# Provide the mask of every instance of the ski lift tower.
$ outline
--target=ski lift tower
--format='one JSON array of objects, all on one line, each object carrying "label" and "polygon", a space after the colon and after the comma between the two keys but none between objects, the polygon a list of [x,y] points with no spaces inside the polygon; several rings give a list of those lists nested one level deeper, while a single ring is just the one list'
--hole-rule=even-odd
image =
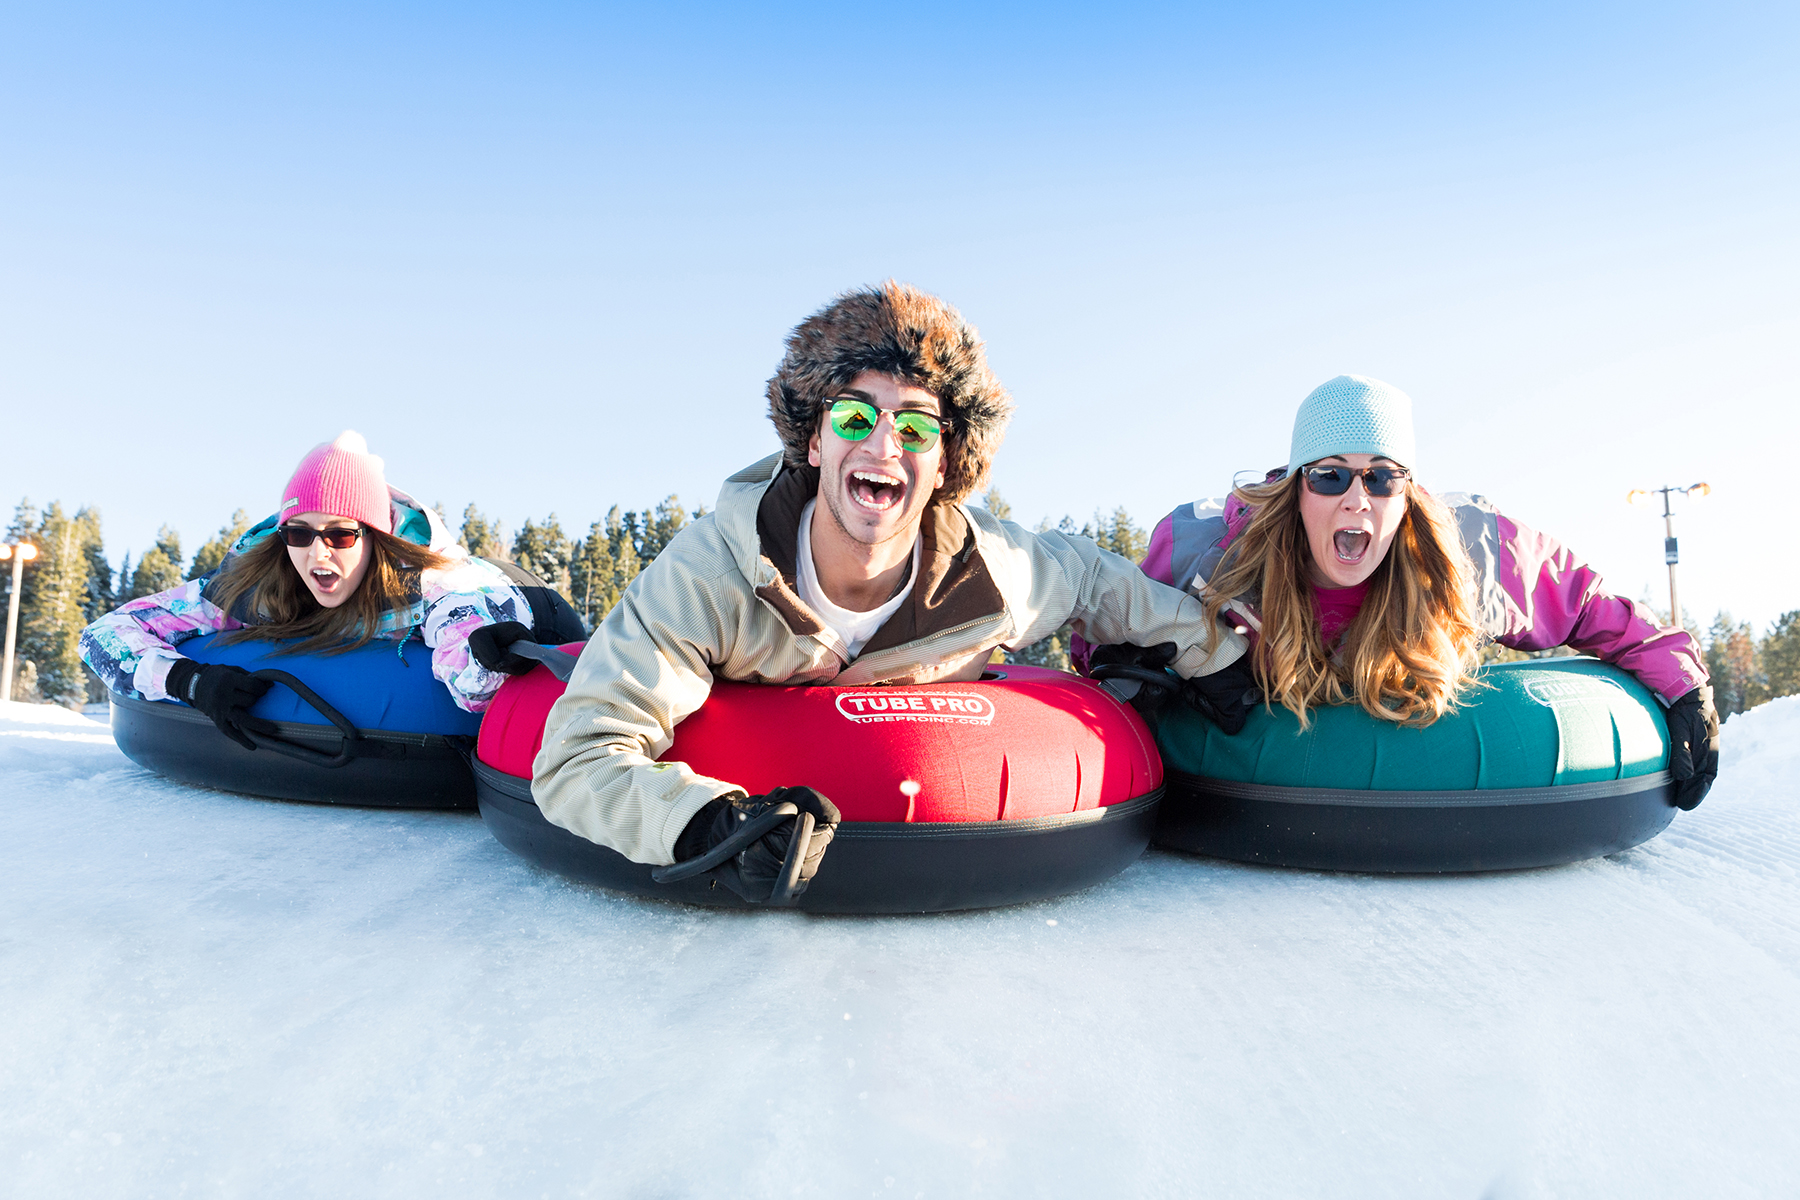
[{"label": "ski lift tower", "polygon": [[1665,525],[1665,561],[1668,566],[1671,624],[1678,628],[1684,628],[1678,599],[1677,584],[1678,542],[1673,532],[1671,498],[1677,493],[1699,501],[1712,491],[1709,484],[1703,482],[1685,487],[1666,486],[1658,489],[1635,489],[1627,493],[1627,502],[1642,508],[1650,496],[1659,494],[1663,497]]}]

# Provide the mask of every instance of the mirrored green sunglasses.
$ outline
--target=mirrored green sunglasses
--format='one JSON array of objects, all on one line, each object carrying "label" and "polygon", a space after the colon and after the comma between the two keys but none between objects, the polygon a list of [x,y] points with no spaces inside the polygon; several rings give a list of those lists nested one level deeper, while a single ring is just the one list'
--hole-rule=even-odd
[{"label": "mirrored green sunglasses", "polygon": [[[829,412],[829,422],[836,435],[848,441],[863,441],[872,434],[884,411],[875,405],[861,400],[840,397],[832,402]],[[907,410],[886,410],[893,420],[897,439],[904,450],[922,454],[937,445],[943,430],[943,422],[930,412]]]}]

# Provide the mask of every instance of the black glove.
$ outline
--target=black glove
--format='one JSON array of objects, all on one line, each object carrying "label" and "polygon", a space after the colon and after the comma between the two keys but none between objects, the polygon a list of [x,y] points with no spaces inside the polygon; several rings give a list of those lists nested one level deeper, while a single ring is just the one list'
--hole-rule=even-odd
[{"label": "black glove", "polygon": [[1240,733],[1248,714],[1263,698],[1248,655],[1215,673],[1183,681],[1166,670],[1179,654],[1175,643],[1167,642],[1148,647],[1113,645],[1095,647],[1090,656],[1090,673],[1116,695],[1132,704],[1147,719],[1157,714],[1176,695],[1228,734]]},{"label": "black glove", "polygon": [[[815,824],[805,847],[795,895],[801,894],[816,873],[841,817],[836,805],[813,788],[800,786],[777,788],[763,796],[727,797],[711,801],[694,815],[678,840],[674,851],[678,862],[699,858],[732,837],[744,823],[759,817],[781,802],[791,803],[814,818]],[[789,816],[711,873],[747,902],[764,903],[773,898],[799,822],[799,815]]]},{"label": "black glove", "polygon": [[221,732],[247,749],[257,748],[244,731],[248,730],[269,736],[278,732],[272,722],[250,716],[247,709],[272,686],[271,681],[255,678],[241,667],[224,664],[204,664],[183,657],[171,666],[165,680],[165,689],[169,695],[188,704],[211,718]]},{"label": "black glove", "polygon": [[1693,810],[1704,799],[1717,775],[1719,755],[1719,724],[1710,685],[1702,685],[1686,694],[1670,705],[1665,714],[1671,741],[1670,770],[1676,784],[1674,803],[1683,810]]},{"label": "black glove", "polygon": [[511,652],[507,648],[517,641],[533,639],[531,628],[515,621],[481,626],[469,634],[467,643],[474,658],[485,669],[512,675],[520,675],[529,672],[537,663],[533,660]]},{"label": "black glove", "polygon": [[1165,670],[1179,654],[1174,642],[1165,642],[1149,647],[1121,644],[1096,646],[1089,654],[1089,674],[1115,696],[1130,703],[1147,719],[1154,717],[1179,691],[1182,681]]},{"label": "black glove", "polygon": [[1251,656],[1247,654],[1217,672],[1183,681],[1180,694],[1187,704],[1215,723],[1226,734],[1233,735],[1241,732],[1250,711],[1263,701],[1263,693],[1251,664]]}]

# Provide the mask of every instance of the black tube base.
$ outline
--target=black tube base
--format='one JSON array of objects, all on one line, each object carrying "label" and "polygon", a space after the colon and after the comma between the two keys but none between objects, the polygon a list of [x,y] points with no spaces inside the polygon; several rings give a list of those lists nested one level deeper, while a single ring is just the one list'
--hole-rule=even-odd
[{"label": "black tube base", "polygon": [[[185,706],[112,695],[111,728],[119,748],[137,764],[179,782],[262,797],[325,804],[401,809],[469,809],[475,807],[474,787],[464,753],[445,736],[386,731],[359,731],[356,757],[342,767],[328,769],[265,749],[250,751],[223,735],[205,715]],[[276,722],[280,738],[335,754],[342,742],[335,727]]]},{"label": "black tube base", "polygon": [[1170,773],[1154,841],[1161,847],[1241,862],[1323,870],[1403,874],[1460,873],[1552,866],[1622,851],[1655,837],[1672,821],[1674,784],[1667,772],[1604,783],[1486,792],[1339,792],[1251,785]]},{"label": "black tube base", "polygon": [[[841,823],[814,879],[793,907],[812,913],[863,914],[922,913],[1003,906],[1052,897],[1103,882],[1134,862],[1149,844],[1161,790],[1093,812],[1009,822],[907,824],[863,822]],[[496,770],[477,760],[473,765],[481,816],[498,841],[527,860],[572,878],[648,898],[730,908],[756,908],[706,877],[659,885],[650,876],[651,869],[546,821],[531,798],[529,782]]]}]

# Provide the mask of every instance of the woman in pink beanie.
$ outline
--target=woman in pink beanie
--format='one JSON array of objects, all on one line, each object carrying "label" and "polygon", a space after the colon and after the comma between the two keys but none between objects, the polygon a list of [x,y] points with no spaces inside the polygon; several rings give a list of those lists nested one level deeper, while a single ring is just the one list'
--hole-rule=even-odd
[{"label": "woman in pink beanie", "polygon": [[465,711],[483,712],[514,663],[489,644],[494,626],[532,622],[530,603],[505,570],[466,554],[436,512],[386,483],[382,459],[371,454],[362,435],[348,431],[307,453],[282,490],[278,510],[239,538],[217,570],[160,593],[129,602],[85,628],[79,645],[85,661],[115,692],[155,700],[178,699],[206,712],[227,735],[249,746],[242,727],[256,727],[245,710],[269,686],[235,666],[199,663],[180,654],[180,643],[203,634],[225,633],[228,640],[260,639],[287,643],[281,653],[336,653],[385,637],[402,644],[416,635],[430,648],[433,672]]}]

